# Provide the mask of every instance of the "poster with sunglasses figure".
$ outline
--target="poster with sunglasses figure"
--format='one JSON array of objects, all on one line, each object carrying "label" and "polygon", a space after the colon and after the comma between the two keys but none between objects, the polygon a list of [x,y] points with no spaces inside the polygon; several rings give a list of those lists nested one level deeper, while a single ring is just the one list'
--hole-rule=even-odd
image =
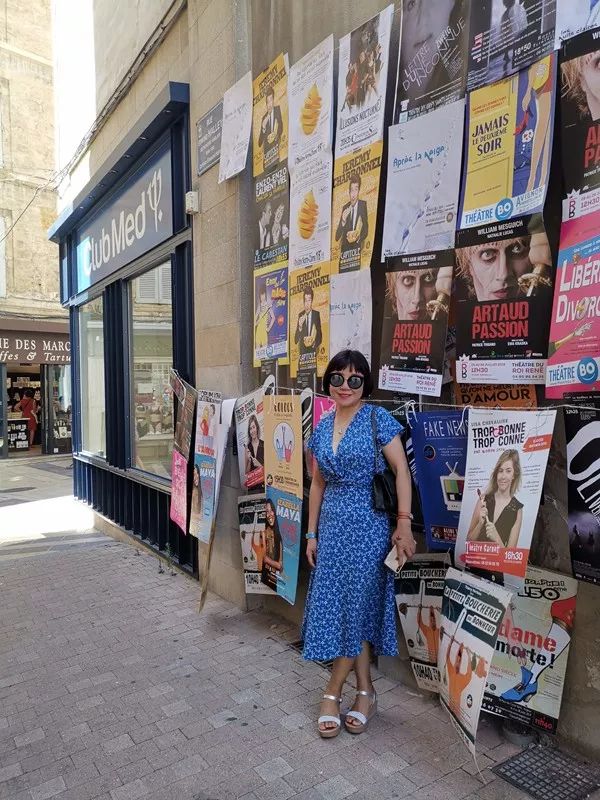
[{"label": "poster with sunglasses figure", "polygon": [[467,47],[469,24],[470,0],[402,0],[402,28],[394,116],[394,123],[405,122],[421,114],[425,114],[464,97],[465,92],[468,57]]},{"label": "poster with sunglasses figure", "polygon": [[471,91],[485,84],[491,84],[526,68],[533,62],[554,50],[556,14],[556,0],[477,0],[472,2],[469,30],[469,62],[467,78],[467,90]]},{"label": "poster with sunglasses figure", "polygon": [[467,228],[506,221],[513,218],[542,211],[547,189],[553,140],[556,70],[557,56],[553,53],[511,77],[488,86],[484,86],[468,94],[465,130],[459,228]]},{"label": "poster with sunglasses figure", "polygon": [[541,215],[515,219],[501,225],[497,224],[457,232],[455,288],[457,341],[457,382],[464,384],[544,384],[552,303],[554,271],[550,247]]},{"label": "poster with sunglasses figure", "polygon": [[379,388],[389,391],[440,396],[443,380],[448,313],[454,263],[454,252],[449,250],[410,256],[401,256],[387,261],[385,277],[385,304],[381,338]]}]

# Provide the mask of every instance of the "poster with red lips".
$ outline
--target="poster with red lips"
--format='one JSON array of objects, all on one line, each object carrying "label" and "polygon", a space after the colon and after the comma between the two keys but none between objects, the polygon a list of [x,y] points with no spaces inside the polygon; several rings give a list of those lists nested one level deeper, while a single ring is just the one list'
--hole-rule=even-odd
[{"label": "poster with red lips", "polygon": [[455,285],[456,325],[457,381],[463,384],[544,384],[554,278],[554,270],[549,242],[540,213],[486,226],[459,231],[457,237]]}]

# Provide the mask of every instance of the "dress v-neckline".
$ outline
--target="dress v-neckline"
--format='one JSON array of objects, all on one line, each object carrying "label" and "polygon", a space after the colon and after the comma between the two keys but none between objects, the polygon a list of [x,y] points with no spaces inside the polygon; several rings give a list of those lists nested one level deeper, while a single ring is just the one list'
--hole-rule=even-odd
[{"label": "dress v-neckline", "polygon": [[330,448],[334,457],[337,457],[340,447],[348,432],[351,427],[365,406],[364,403],[357,411],[346,428],[338,443],[335,449],[333,445],[333,440],[335,432],[335,411],[331,414],[332,420],[332,428],[331,435],[329,439]]}]

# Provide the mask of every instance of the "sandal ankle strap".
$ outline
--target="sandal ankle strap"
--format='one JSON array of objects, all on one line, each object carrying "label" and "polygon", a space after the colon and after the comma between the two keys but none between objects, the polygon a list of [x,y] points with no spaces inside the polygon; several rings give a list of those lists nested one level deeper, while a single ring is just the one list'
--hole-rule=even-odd
[{"label": "sandal ankle strap", "polygon": [[323,694],[323,699],[326,699],[331,700],[337,702],[342,702],[342,698],[340,697],[329,694]]},{"label": "sandal ankle strap", "polygon": [[374,699],[378,696],[375,690],[371,692],[366,691],[362,690],[357,690],[357,695],[359,695],[367,697]]}]

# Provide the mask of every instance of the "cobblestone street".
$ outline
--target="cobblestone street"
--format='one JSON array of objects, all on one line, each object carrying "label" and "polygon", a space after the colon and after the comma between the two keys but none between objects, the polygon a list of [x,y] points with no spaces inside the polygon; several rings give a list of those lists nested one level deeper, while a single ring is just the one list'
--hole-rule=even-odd
[{"label": "cobblestone street", "polygon": [[[341,800],[345,798],[412,798],[418,800],[498,799],[527,797],[493,775],[488,767],[516,752],[487,720],[480,726],[478,760],[482,778],[434,699],[379,677],[380,711],[365,734],[321,741],[315,731],[318,702],[327,674],[320,666],[304,662],[290,644],[298,634],[280,621],[255,612],[247,614],[212,596],[200,616],[197,612],[198,585],[141,548],[116,542],[92,530],[62,531],[56,510],[45,516],[52,533],[31,541],[12,536],[6,522],[14,519],[14,507],[0,508],[0,787],[0,800],[88,800],[185,799],[206,800]],[[35,503],[63,503],[72,515],[89,513],[67,497]],[[29,506],[17,505],[24,519]]]}]

